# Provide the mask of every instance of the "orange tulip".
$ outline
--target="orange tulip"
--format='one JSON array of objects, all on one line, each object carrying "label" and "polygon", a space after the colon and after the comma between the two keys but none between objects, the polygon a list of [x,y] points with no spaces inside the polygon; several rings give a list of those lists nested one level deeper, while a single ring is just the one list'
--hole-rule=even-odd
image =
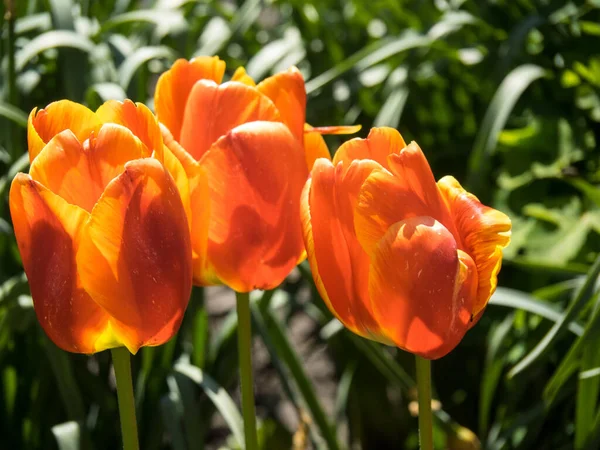
[{"label": "orange tulip", "polygon": [[[29,152],[31,163],[29,174],[19,173],[13,181],[10,193],[10,208],[19,249],[30,286],[36,314],[45,332],[63,350],[80,353],[94,353],[105,349],[125,346],[134,354],[142,346],[160,345],[170,339],[179,327],[190,294],[192,275],[190,234],[184,199],[189,210],[189,194],[186,198],[187,178],[176,174],[184,169],[164,146],[158,123],[150,111],[142,104],[107,102],[94,113],[80,104],[60,100],[39,111],[33,110],[28,121]],[[178,181],[166,169],[170,166]]]},{"label": "orange tulip", "polygon": [[475,196],[465,191],[453,177],[446,176],[436,183],[427,161],[418,145],[413,142],[407,146],[396,129],[374,128],[366,139],[353,139],[339,147],[332,163],[325,159],[318,159],[303,192],[301,205],[305,243],[316,286],[330,310],[345,326],[358,335],[398,347],[429,359],[441,358],[456,346],[484,309],[496,286],[503,249],[510,241],[511,222],[506,215],[481,204]]},{"label": "orange tulip", "polygon": [[[208,179],[208,196],[203,186],[190,184],[192,200],[192,241],[194,252],[194,282],[201,285],[224,283],[239,292],[273,288],[280,284],[298,262],[305,257],[299,216],[301,191],[315,160],[320,157],[330,157],[320,132],[349,132],[350,128],[334,127],[330,130],[316,129],[305,125],[306,96],[302,74],[294,68],[268,78],[257,85],[241,67],[236,71],[231,81],[221,84],[226,64],[217,57],[201,57],[190,61],[179,60],[159,78],[155,94],[155,108],[158,119],[164,125],[163,132],[167,145],[180,160],[189,177],[203,171]],[[207,208],[211,211],[208,229],[196,225],[198,211],[203,213]]]}]

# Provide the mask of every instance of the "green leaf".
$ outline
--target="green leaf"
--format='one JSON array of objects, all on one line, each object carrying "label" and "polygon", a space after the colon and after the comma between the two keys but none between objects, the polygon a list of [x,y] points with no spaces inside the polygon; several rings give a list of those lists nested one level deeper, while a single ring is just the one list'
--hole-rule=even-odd
[{"label": "green leaf", "polygon": [[80,450],[80,426],[78,422],[70,421],[52,427],[51,430],[56,440],[59,450]]},{"label": "green leaf", "polygon": [[600,333],[593,338],[588,340],[582,354],[580,366],[576,400],[575,421],[575,448],[583,448],[588,437],[593,429],[594,415],[592,412],[597,411],[598,397],[600,390],[600,375],[592,373],[600,367],[600,353],[597,348],[600,342]]},{"label": "green leaf", "polygon": [[[556,323],[562,319],[564,312],[530,295],[523,292],[508,288],[498,287],[488,304],[492,305],[503,306],[519,310],[520,309],[540,316]],[[580,337],[584,331],[582,326],[574,321],[568,323],[568,329],[573,333]]]},{"label": "green leaf", "polygon": [[94,43],[86,37],[72,31],[62,30],[52,30],[39,35],[27,43],[16,55],[16,68],[17,72],[21,72],[31,60],[43,52],[51,49],[65,47],[77,49],[87,53],[93,52],[94,47]]},{"label": "green leaf", "polygon": [[182,362],[178,362],[175,366],[175,371],[188,378],[200,386],[221,414],[228,425],[238,444],[243,450],[244,446],[244,441],[243,424],[241,415],[235,404],[225,389],[220,386],[208,375],[198,368],[189,364]]},{"label": "green leaf", "polygon": [[0,102],[0,116],[12,121],[20,126],[24,128],[27,126],[27,122],[28,118],[27,114],[19,108],[4,102]]},{"label": "green leaf", "polygon": [[123,89],[127,90],[136,72],[146,63],[154,59],[166,59],[170,61],[175,60],[176,56],[175,52],[168,47],[162,46],[149,46],[147,47],[142,47],[137,49],[126,58],[118,68],[118,75],[119,81]]},{"label": "green leaf", "polygon": [[513,378],[539,360],[547,353],[550,347],[565,330],[570,322],[574,319],[581,310],[592,295],[595,283],[600,271],[600,255],[589,271],[586,280],[570,304],[567,310],[529,354],[528,354],[517,364],[513,367],[509,373],[509,377]]},{"label": "green leaf", "polygon": [[314,388],[307,375],[300,361],[299,357],[293,348],[286,335],[280,323],[274,316],[268,308],[261,309],[255,308],[256,314],[262,317],[267,327],[269,334],[277,352],[277,356],[283,361],[289,370],[302,396],[305,401],[318,428],[329,449],[335,450],[340,448],[333,426],[329,422],[325,413],[316,395]]},{"label": "green leaf", "polygon": [[321,88],[350,70],[354,69],[358,71],[362,71],[391,57],[415,48],[424,47],[430,45],[432,41],[429,38],[411,33],[395,38],[381,39],[367,46],[320,75],[310,80],[306,84],[306,92],[309,94]]},{"label": "green leaf", "polygon": [[480,193],[489,182],[490,158],[496,147],[498,136],[504,127],[515,105],[522,94],[532,82],[545,76],[546,72],[542,67],[531,64],[526,64],[513,69],[504,79],[498,88],[486,112],[478,132],[468,164],[469,174],[467,183],[472,191]]},{"label": "green leaf", "polygon": [[174,9],[146,9],[127,12],[113,17],[103,23],[99,31],[100,36],[115,27],[124,25],[142,23],[148,23],[157,26],[161,26],[169,32],[173,30],[178,29],[186,25],[185,19],[181,11]]}]

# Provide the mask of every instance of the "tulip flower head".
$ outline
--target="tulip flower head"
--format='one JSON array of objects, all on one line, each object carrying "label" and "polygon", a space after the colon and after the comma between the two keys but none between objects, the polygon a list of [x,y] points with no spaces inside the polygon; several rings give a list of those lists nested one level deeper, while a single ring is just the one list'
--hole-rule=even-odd
[{"label": "tulip flower head", "polygon": [[47,335],[63,350],[80,353],[94,353],[105,349],[124,346],[134,353],[142,346],[160,345],[171,338],[178,329],[189,298],[192,276],[190,226],[186,212],[189,208],[188,179],[183,175],[183,168],[164,146],[158,122],[143,104],[107,102],[94,112],[81,105],[67,101],[58,101],[39,111],[33,109],[28,122],[28,137],[31,166],[29,174],[19,173],[13,181],[10,192],[10,208],[19,250],[29,282],[36,314]]},{"label": "tulip flower head", "polygon": [[[296,264],[305,257],[299,213],[301,192],[314,161],[319,157],[329,157],[328,150],[318,130],[305,125],[306,93],[302,76],[296,68],[271,76],[257,85],[242,67],[237,70],[230,81],[221,84],[226,64],[217,57],[200,57],[190,61],[179,60],[159,78],[155,93],[155,108],[158,119],[162,124],[166,143],[181,162],[187,174],[194,177],[200,171],[208,180],[207,193],[202,184],[190,184],[192,203],[192,236],[195,284],[204,285],[224,283],[239,292],[248,292],[254,289],[272,289],[280,284]],[[208,227],[203,226],[205,220],[197,217],[209,209]]]},{"label": "tulip flower head", "polygon": [[481,204],[475,196],[465,191],[453,177],[446,176],[436,183],[426,158],[416,143],[407,145],[396,130],[388,128],[373,128],[367,139],[353,139],[341,145],[332,162],[326,159],[317,159],[303,192],[301,204],[305,244],[316,286],[330,310],[348,329],[361,336],[398,347],[428,359],[441,358],[455,347],[478,318],[495,290],[502,257],[502,248],[509,245],[511,222],[505,214]]}]

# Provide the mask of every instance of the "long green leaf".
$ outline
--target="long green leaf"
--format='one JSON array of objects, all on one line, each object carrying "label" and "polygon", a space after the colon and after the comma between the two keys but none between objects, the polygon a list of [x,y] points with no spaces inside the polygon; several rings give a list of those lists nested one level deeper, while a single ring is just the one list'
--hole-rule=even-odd
[{"label": "long green leaf", "polygon": [[55,438],[59,450],[80,450],[80,426],[78,422],[70,421],[52,427],[51,431]]},{"label": "long green leaf", "polygon": [[225,389],[220,386],[209,376],[197,367],[184,363],[180,362],[175,365],[175,371],[184,376],[190,379],[200,386],[205,393],[219,411],[228,425],[235,438],[238,445],[243,449],[244,447],[244,441],[243,424],[241,415],[235,404]]},{"label": "long green leaf", "polygon": [[576,317],[593,293],[595,283],[600,271],[600,257],[599,255],[594,264],[589,271],[586,280],[570,304],[567,310],[530,353],[525,356],[520,362],[513,367],[509,373],[509,377],[513,378],[521,372],[529,367],[547,353],[550,347],[565,330],[570,322]]},{"label": "long green leaf", "polygon": [[52,30],[39,35],[26,44],[16,55],[16,69],[18,72],[22,71],[30,61],[41,53],[50,49],[65,47],[77,49],[87,53],[93,52],[94,47],[94,43],[86,37],[73,31],[61,30]]},{"label": "long green leaf", "polygon": [[113,17],[103,23],[98,34],[103,34],[115,27],[130,24],[147,23],[172,29],[180,27],[185,24],[185,19],[181,11],[172,9],[146,9],[127,12]]},{"label": "long green leaf", "polygon": [[511,112],[522,94],[532,82],[545,76],[546,72],[542,67],[531,64],[525,64],[514,69],[506,76],[498,88],[486,112],[478,132],[468,164],[469,173],[467,185],[475,192],[480,193],[489,179],[490,157],[495,149],[499,132],[504,128]]},{"label": "long green leaf", "polygon": [[28,118],[26,113],[20,109],[12,105],[0,101],[0,116],[4,117],[12,121],[22,127],[26,127]]},{"label": "long green leaf", "polygon": [[127,90],[136,72],[146,63],[154,59],[166,59],[172,62],[176,57],[174,51],[167,47],[163,46],[150,46],[146,47],[142,47],[137,49],[126,58],[119,67],[118,72],[119,81],[123,89]]}]

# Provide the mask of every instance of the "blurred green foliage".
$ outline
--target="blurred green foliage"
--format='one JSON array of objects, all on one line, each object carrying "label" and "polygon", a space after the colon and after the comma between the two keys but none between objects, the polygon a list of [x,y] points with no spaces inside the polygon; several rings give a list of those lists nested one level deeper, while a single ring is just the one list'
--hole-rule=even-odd
[{"label": "blurred green foliage", "polygon": [[[0,97],[0,449],[112,449],[120,447],[117,407],[108,351],[91,356],[65,354],[45,337],[36,321],[11,226],[7,197],[13,174],[27,169],[25,124],[30,110],[64,97],[97,108],[104,100],[130,98],[152,105],[153,87],[158,75],[177,58],[216,53],[227,61],[229,76],[241,64],[257,79],[296,64],[304,74],[309,94],[308,122],[314,125],[363,124],[363,136],[371,126],[390,125],[420,143],[438,177],[452,173],[483,200],[510,214],[514,224],[513,241],[507,250],[499,288],[483,318],[454,352],[433,364],[434,395],[441,402],[434,435],[439,449],[598,449],[600,444],[600,357],[600,313],[597,284],[600,267],[600,55],[600,1],[547,0],[293,0],[287,1],[101,0],[5,0],[0,9],[2,36]],[[283,394],[300,419],[296,430],[278,420],[271,407],[259,404],[262,449],[285,449],[305,442],[317,448],[408,449],[417,447],[416,420],[409,412],[414,395],[412,355],[356,338],[338,326],[317,296],[306,265],[301,266],[302,279],[287,282],[276,294],[253,295],[254,332],[266,348]],[[210,323],[202,290],[195,291],[178,337],[160,348],[145,348],[133,359],[141,448],[180,450],[239,446],[241,428],[236,396],[235,314],[230,314],[216,327]],[[337,391],[333,413],[326,408],[286,327],[301,315],[317,325],[308,342],[312,349],[327,343],[327,355],[334,362]],[[342,136],[327,137],[332,150],[341,142]],[[226,425],[215,426],[215,413]]]}]

